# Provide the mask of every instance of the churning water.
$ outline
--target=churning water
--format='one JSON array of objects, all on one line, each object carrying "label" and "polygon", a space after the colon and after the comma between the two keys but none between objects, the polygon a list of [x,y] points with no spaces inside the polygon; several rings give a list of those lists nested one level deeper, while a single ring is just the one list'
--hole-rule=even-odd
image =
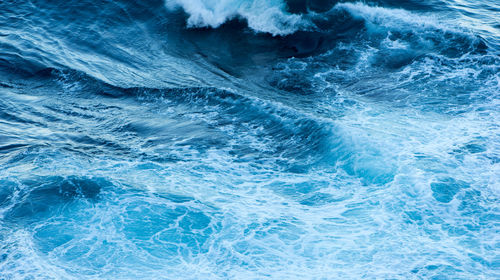
[{"label": "churning water", "polygon": [[494,279],[500,277],[500,4],[494,0],[317,1],[281,0],[136,0],[0,0],[0,279],[462,279]]}]

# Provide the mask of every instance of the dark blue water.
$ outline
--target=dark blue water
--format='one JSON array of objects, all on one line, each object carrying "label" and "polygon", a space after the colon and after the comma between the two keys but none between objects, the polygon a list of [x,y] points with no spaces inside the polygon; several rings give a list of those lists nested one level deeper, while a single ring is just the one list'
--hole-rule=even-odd
[{"label": "dark blue water", "polygon": [[362,1],[294,0],[217,1],[213,0],[77,0],[0,1],[0,279],[497,279],[500,275],[500,4],[493,0]]}]

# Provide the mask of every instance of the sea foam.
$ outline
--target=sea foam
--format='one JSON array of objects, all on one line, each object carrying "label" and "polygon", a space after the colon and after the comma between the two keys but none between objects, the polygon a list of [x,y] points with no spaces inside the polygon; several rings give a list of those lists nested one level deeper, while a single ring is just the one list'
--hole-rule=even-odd
[{"label": "sea foam", "polygon": [[166,0],[166,7],[171,10],[181,8],[189,15],[187,22],[188,27],[209,27],[216,28],[228,21],[237,18],[246,20],[250,28],[257,32],[263,32],[275,35],[284,35],[292,33],[308,25],[307,21],[304,20],[301,15],[287,13],[285,10],[286,5],[284,2],[275,0],[271,1],[257,0],[249,1],[225,0],[221,1],[209,0]]}]

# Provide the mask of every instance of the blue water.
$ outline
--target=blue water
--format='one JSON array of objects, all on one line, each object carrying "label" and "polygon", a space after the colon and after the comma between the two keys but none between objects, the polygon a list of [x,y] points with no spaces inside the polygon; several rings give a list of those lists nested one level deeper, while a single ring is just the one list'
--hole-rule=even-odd
[{"label": "blue water", "polygon": [[301,0],[155,0],[145,1],[123,0],[0,0],[0,279],[499,279],[500,272],[500,2],[493,0],[357,1]]}]

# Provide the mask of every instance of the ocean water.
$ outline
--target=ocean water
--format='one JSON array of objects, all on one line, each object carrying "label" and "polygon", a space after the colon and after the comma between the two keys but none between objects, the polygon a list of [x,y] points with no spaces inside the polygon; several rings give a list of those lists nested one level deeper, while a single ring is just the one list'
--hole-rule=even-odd
[{"label": "ocean water", "polygon": [[0,0],[0,279],[500,279],[500,3],[494,0],[354,1],[312,0],[147,0]]}]

